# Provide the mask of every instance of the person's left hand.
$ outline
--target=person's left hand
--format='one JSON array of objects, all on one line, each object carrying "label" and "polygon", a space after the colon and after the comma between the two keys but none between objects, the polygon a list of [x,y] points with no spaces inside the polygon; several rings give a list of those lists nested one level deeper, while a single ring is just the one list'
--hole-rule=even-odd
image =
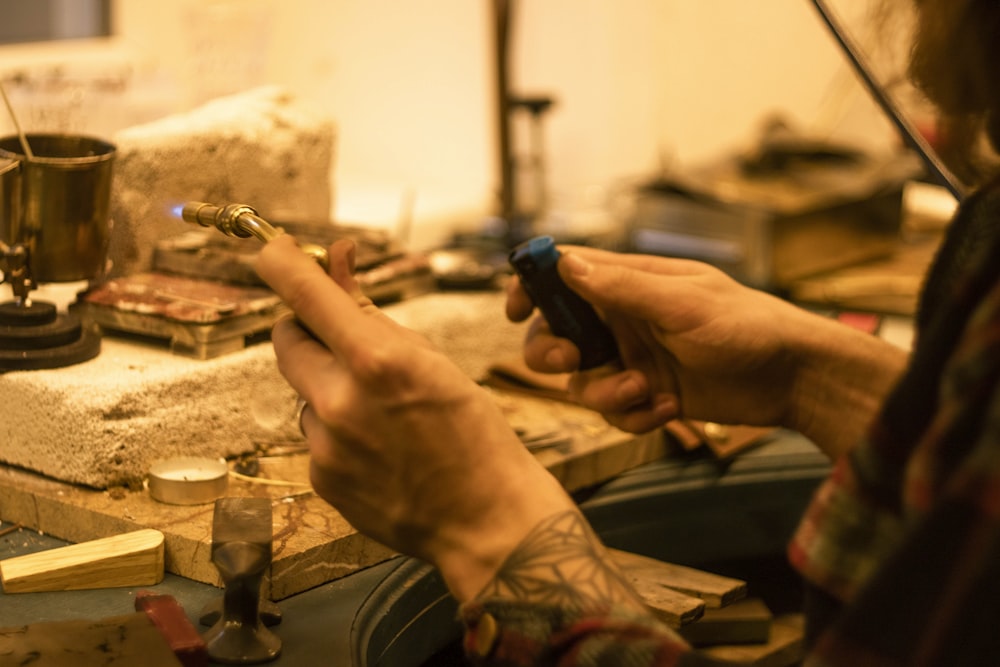
[{"label": "person's left hand", "polygon": [[492,397],[421,337],[393,322],[364,297],[352,275],[354,244],[345,240],[331,245],[329,275],[296,247],[293,237],[283,235],[265,245],[257,260],[257,271],[295,313],[297,319],[284,319],[275,325],[272,336],[280,371],[308,405],[301,419],[311,452],[311,481],[317,493],[337,508],[355,528],[392,548],[437,564],[456,597],[467,599],[478,592],[515,545],[543,518],[573,507],[571,499],[521,443]]}]

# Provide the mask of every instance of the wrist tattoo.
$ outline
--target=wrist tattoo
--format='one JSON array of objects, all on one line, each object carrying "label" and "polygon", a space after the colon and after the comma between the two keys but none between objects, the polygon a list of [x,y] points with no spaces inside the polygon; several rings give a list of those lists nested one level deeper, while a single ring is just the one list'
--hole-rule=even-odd
[{"label": "wrist tattoo", "polygon": [[603,545],[580,513],[574,510],[568,510],[546,519],[533,529],[508,557],[484,590],[476,597],[480,600],[495,597],[562,607],[576,611],[604,609],[622,605],[642,609],[646,608],[639,597],[610,558]]}]

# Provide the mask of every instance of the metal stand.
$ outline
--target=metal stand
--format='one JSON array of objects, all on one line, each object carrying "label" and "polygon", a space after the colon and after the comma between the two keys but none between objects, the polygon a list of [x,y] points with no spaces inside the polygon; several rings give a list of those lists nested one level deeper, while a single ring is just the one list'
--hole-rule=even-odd
[{"label": "metal stand", "polygon": [[261,584],[272,559],[272,513],[270,500],[265,498],[223,498],[216,501],[213,522],[212,560],[221,575],[225,587],[221,617],[203,636],[211,659],[224,664],[255,664],[274,660],[281,653],[281,640],[269,630],[260,615]]},{"label": "metal stand", "polygon": [[96,357],[102,347],[98,328],[92,324],[85,324],[76,313],[58,313],[55,305],[45,302],[33,302],[26,304],[12,301],[0,304],[0,371],[48,369],[73,365]]}]

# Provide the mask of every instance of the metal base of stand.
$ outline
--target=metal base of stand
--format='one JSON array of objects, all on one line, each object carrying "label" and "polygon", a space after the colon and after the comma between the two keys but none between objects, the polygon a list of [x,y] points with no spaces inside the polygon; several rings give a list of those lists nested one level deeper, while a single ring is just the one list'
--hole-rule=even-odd
[{"label": "metal base of stand", "polygon": [[46,302],[33,302],[29,305],[12,302],[0,303],[0,371],[53,369],[76,364],[97,357],[101,348],[101,337],[96,325],[83,322],[76,313],[59,313],[54,305]]}]

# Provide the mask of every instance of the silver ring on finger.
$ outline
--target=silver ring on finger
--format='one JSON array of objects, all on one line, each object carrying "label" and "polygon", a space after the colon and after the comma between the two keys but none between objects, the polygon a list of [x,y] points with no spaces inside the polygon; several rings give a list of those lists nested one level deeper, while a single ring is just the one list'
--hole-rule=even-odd
[{"label": "silver ring on finger", "polygon": [[306,409],[309,405],[301,396],[297,401],[294,419],[300,433],[303,437],[307,437],[304,429],[303,416]]}]

